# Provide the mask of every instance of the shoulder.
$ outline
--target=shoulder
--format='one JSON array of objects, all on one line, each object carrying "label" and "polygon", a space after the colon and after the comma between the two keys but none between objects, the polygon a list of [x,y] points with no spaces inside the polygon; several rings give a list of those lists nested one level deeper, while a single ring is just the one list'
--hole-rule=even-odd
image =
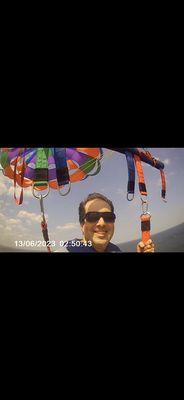
[{"label": "shoulder", "polygon": [[122,252],[118,246],[110,242],[107,248],[107,252],[109,252],[122,253]]},{"label": "shoulder", "polygon": [[[97,251],[90,245],[85,245],[82,241],[81,239],[72,239],[74,240],[69,240],[67,245],[66,250],[71,253],[97,253]],[[110,242],[106,250],[107,254],[108,252],[113,253],[122,253],[122,252],[118,246]]]}]

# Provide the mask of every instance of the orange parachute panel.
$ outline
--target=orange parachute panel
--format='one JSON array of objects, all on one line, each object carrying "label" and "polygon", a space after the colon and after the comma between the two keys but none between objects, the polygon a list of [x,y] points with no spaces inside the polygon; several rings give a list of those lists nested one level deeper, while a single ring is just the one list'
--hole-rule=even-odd
[{"label": "orange parachute panel", "polygon": [[101,155],[99,148],[76,148],[77,151],[86,153],[88,155],[91,157],[97,158],[98,157]]}]

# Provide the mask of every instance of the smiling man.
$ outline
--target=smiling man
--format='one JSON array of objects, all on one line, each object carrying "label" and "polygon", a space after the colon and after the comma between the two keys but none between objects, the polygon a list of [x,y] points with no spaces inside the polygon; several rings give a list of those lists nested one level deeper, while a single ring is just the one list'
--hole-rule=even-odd
[{"label": "smiling man", "polygon": [[[113,204],[108,198],[101,194],[97,193],[91,193],[87,198],[87,199],[80,203],[79,210],[79,220],[81,227],[83,238],[81,239],[76,239],[69,241],[67,246],[67,250],[72,253],[77,252],[105,253],[122,253],[118,246],[117,246],[110,242],[114,234],[116,217]],[[137,248],[137,252],[154,252],[154,246],[151,241],[145,245],[140,242]]]},{"label": "smiling man", "polygon": [[81,228],[83,235],[83,239],[75,239],[69,242],[67,248],[68,252],[103,252],[121,252],[121,250],[115,245],[110,242],[112,237],[114,233],[116,216],[114,213],[114,207],[112,202],[108,198],[101,194],[97,193],[93,193],[88,196],[87,199],[80,203],[79,210],[79,220]]}]

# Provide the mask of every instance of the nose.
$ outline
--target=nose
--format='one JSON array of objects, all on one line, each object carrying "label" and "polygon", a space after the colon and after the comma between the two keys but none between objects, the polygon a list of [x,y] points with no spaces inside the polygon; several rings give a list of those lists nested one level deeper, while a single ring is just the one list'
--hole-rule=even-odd
[{"label": "nose", "polygon": [[98,225],[102,226],[105,225],[105,222],[102,216],[97,223],[97,227]]}]

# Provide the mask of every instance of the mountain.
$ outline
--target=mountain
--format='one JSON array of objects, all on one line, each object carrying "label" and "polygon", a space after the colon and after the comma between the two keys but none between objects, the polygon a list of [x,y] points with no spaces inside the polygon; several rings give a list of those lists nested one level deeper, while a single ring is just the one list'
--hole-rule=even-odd
[{"label": "mountain", "polygon": [[[166,230],[153,235],[152,234],[152,239],[155,245],[155,251],[158,252],[184,252],[184,223],[183,223],[176,226]],[[119,244],[118,243],[118,247],[124,252],[136,252],[137,245],[139,241],[140,240],[136,240],[128,242]]]},{"label": "mountain", "polygon": [[[0,253],[3,252],[9,252],[7,253],[13,252],[17,252],[15,253],[20,252],[28,252],[29,250],[18,248],[14,248],[6,246],[0,245]],[[38,252],[38,250],[34,250],[35,253],[35,251]]]}]

